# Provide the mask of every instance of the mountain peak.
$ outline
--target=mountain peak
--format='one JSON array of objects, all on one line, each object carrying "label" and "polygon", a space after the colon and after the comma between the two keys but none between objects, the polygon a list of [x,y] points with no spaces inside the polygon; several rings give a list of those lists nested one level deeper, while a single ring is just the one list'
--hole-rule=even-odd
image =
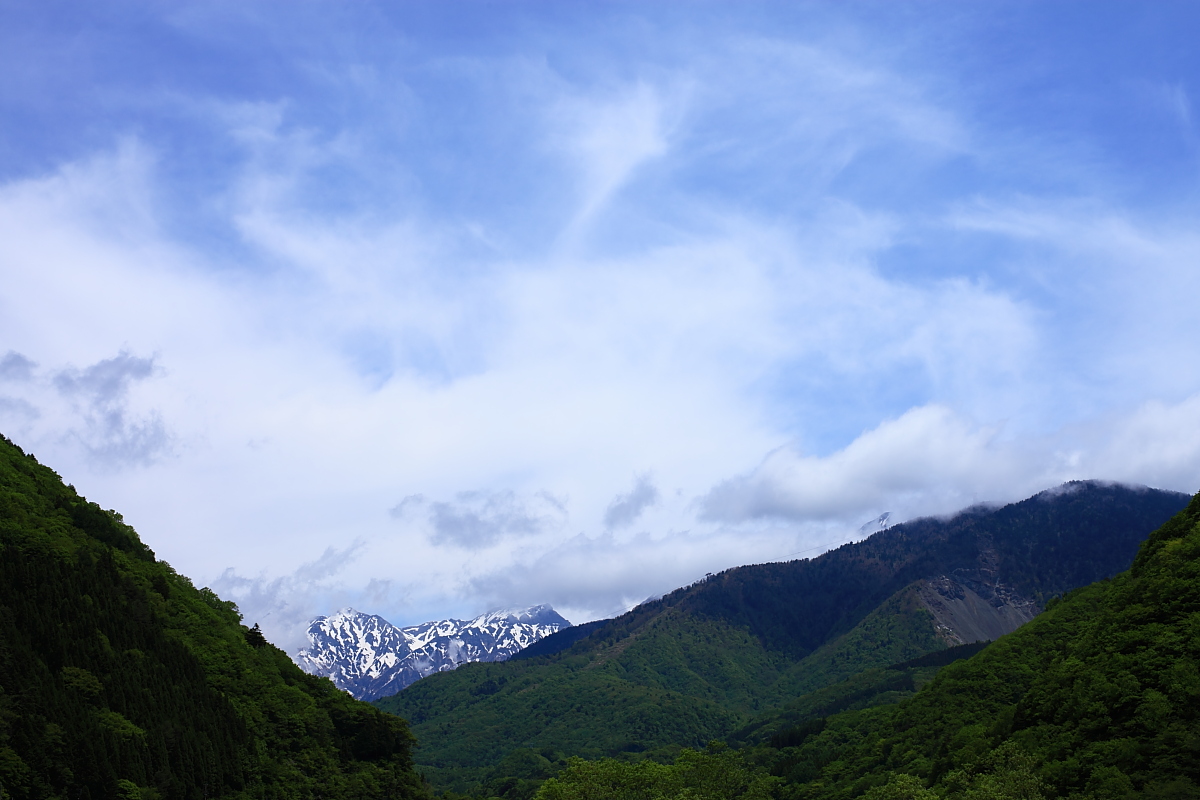
[{"label": "mountain peak", "polygon": [[519,623],[539,625],[557,625],[561,627],[569,627],[570,623],[547,604],[542,604],[522,609],[504,609],[492,611],[475,618],[466,624],[473,626],[482,626],[507,623]]},{"label": "mountain peak", "polygon": [[895,524],[892,520],[892,512],[885,512],[878,517],[864,524],[859,528],[858,533],[859,537],[863,538],[879,532],[885,530]]},{"label": "mountain peak", "polygon": [[295,660],[306,672],[330,678],[338,686],[359,699],[373,699],[394,694],[419,679],[435,672],[452,670],[462,663],[477,661],[503,661],[538,640],[571,624],[548,605],[543,604],[528,608],[491,611],[470,620],[441,620],[400,628],[377,615],[371,615],[346,607],[331,615],[314,618],[308,626],[309,647],[296,653]]}]

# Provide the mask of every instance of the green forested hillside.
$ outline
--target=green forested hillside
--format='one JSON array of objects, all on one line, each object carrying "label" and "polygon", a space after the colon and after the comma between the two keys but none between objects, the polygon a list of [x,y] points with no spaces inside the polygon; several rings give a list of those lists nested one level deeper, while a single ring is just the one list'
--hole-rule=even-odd
[{"label": "green forested hillside", "polygon": [[951,796],[969,796],[969,789],[1020,783],[1038,787],[1042,797],[1200,797],[1200,494],[1187,508],[1148,539],[1128,573],[1075,591],[1031,623],[995,643],[973,658],[945,668],[921,693],[895,707],[831,718],[823,731],[802,746],[788,750],[776,770],[793,780],[794,797],[851,797],[874,785],[893,787],[875,796],[898,795],[904,785],[929,785]]},{"label": "green forested hillside", "polygon": [[917,658],[884,667],[868,667],[844,680],[800,696],[779,707],[760,714],[755,720],[725,737],[728,744],[740,746],[770,741],[778,748],[780,742],[796,743],[796,736],[824,728],[824,719],[840,712],[896,703],[913,694],[930,681],[942,667],[980,652],[990,642],[979,642],[931,652]]},{"label": "green forested hillside", "polygon": [[[791,710],[793,726],[780,728],[786,713],[767,718],[774,732],[748,729],[744,737],[765,742],[739,751],[687,752],[673,765],[640,766],[612,759],[593,762],[573,761],[540,789],[537,800],[601,800],[626,797],[827,800],[862,797],[872,800],[999,800],[1196,798],[1200,793],[1200,501],[1198,494],[1186,509],[1151,536],[1127,573],[1074,591],[1030,623],[969,657],[943,668],[924,688],[898,703],[828,714],[815,694]],[[890,682],[886,674],[924,669],[927,658],[888,670],[872,670],[825,692],[827,700],[854,701],[857,681],[859,699],[869,702]],[[719,770],[737,778],[718,793],[698,777]]]},{"label": "green forested hillside", "polygon": [[973,509],[949,520],[916,520],[810,560],[734,568],[611,620],[559,652],[502,663],[469,665],[425,679],[376,705],[409,719],[422,743],[418,762],[435,783],[461,789],[483,780],[506,754],[519,748],[545,749],[592,758],[609,755],[664,757],[730,734],[773,706],[847,679],[869,667],[881,668],[948,645],[912,592],[915,580],[947,575],[991,598],[1003,587],[1040,605],[1053,596],[1127,568],[1144,537],[1187,503],[1185,494],[1079,482],[1003,508]]},{"label": "green forested hillside", "polygon": [[284,653],[241,624],[236,608],[160,563],[116,513],[100,509],[5,439],[0,439],[0,798],[292,798],[307,797],[416,798],[427,794],[411,763],[412,738],[404,721],[353,700],[328,681],[303,674]]}]

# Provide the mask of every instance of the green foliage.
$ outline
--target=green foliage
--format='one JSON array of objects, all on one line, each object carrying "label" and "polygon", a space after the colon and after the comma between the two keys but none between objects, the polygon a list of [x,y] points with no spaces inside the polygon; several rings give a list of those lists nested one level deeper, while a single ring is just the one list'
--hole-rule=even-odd
[{"label": "green foliage", "polygon": [[764,772],[749,765],[737,753],[711,745],[705,753],[685,748],[670,766],[647,760],[632,763],[613,759],[590,761],[574,758],[558,776],[547,781],[535,796],[535,800],[736,800],[767,800],[776,781]]},{"label": "green foliage", "polygon": [[[938,662],[951,654],[923,657],[885,669],[871,669],[799,699],[741,731],[741,740],[758,743],[738,751],[717,751],[727,762],[696,785],[711,796],[736,797],[755,786],[782,800],[814,800],[862,797],[872,800],[1044,800],[1055,797],[1089,800],[1143,797],[1200,797],[1200,533],[1200,495],[1150,538],[1129,572],[1070,593],[1033,622],[966,658],[939,669]],[[614,760],[571,763],[567,770],[545,783],[536,798],[692,797],[678,770],[687,753],[672,765]],[[935,672],[924,688],[898,703],[873,705],[906,678],[918,685]],[[712,790],[717,775],[753,776],[734,785]],[[769,771],[774,783],[756,783]]]},{"label": "green foliage", "polygon": [[776,662],[747,634],[710,621],[690,619],[677,626],[658,619],[646,627],[637,638],[627,637],[588,655],[561,659],[549,665],[535,660],[465,665],[454,671],[428,677],[392,698],[376,701],[376,705],[410,719],[424,742],[420,756],[422,767],[491,767],[515,747],[552,748],[591,758],[652,752],[665,748],[673,755],[682,746],[700,746],[744,719],[738,708],[752,708],[757,689],[777,677]]},{"label": "green foliage", "polygon": [[559,773],[566,765],[557,754],[549,749],[539,752],[526,748],[519,748],[506,755],[484,780],[481,790],[483,796],[489,798],[500,798],[504,800],[530,800],[543,782]]},{"label": "green foliage", "polygon": [[914,776],[904,774],[892,775],[886,784],[872,788],[863,795],[864,800],[938,800],[939,795],[924,787],[924,783]]},{"label": "green foliage", "polygon": [[931,614],[920,604],[915,587],[907,587],[882,603],[853,628],[795,664],[781,678],[776,689],[780,696],[799,696],[874,667],[883,667],[944,649],[947,645],[937,636]]},{"label": "green foliage", "polygon": [[942,667],[959,660],[973,656],[989,645],[991,641],[983,641],[959,645],[942,650],[930,652],[916,658],[888,666],[888,670],[903,670],[911,668],[930,667]]},{"label": "green foliage", "polygon": [[843,681],[808,693],[760,715],[754,721],[729,735],[726,740],[733,745],[768,742],[775,748],[796,746],[804,738],[823,729],[826,717],[845,711],[892,704],[912,695],[932,678],[940,668],[961,659],[970,657],[981,651],[988,643],[975,643],[931,652],[914,659],[880,668],[868,668]]},{"label": "green foliage", "polygon": [[88,502],[5,439],[0,441],[0,797],[28,800],[59,797],[156,798],[424,797],[426,792],[410,763],[413,740],[404,722],[351,699],[328,681],[305,675],[281,652],[241,625],[237,607],[200,588],[155,558],[118,515]]},{"label": "green foliage", "polygon": [[245,631],[245,639],[252,647],[259,648],[266,647],[268,643],[261,631],[257,622],[253,627]]},{"label": "green foliage", "polygon": [[947,773],[940,782],[947,797],[964,800],[1044,800],[1046,785],[1036,772],[1037,766],[1035,759],[1012,741],[1008,741],[965,766]]}]

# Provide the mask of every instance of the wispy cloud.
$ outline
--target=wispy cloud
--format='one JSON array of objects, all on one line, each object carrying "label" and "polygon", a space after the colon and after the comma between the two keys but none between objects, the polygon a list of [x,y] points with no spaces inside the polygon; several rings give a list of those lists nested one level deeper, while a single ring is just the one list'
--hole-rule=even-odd
[{"label": "wispy cloud", "polygon": [[667,148],[663,102],[655,86],[639,81],[608,97],[564,97],[555,106],[553,118],[561,137],[561,146],[581,173],[581,201],[573,219],[566,229],[568,237],[573,237],[594,217],[641,165],[665,152]]},{"label": "wispy cloud", "polygon": [[161,417],[153,412],[139,418],[133,418],[128,408],[129,389],[132,383],[150,378],[156,371],[153,358],[140,358],[123,351],[115,357],[103,360],[84,369],[65,369],[54,375],[51,381],[59,393],[70,401],[80,415],[82,426],[73,431],[92,457],[107,464],[149,464],[169,450],[170,438]]},{"label": "wispy cloud", "polygon": [[103,359],[85,368],[66,367],[39,375],[36,363],[22,354],[10,351],[0,362],[0,382],[7,383],[16,396],[0,397],[0,420],[16,425],[18,430],[27,432],[30,426],[47,417],[53,420],[57,429],[49,432],[55,437],[76,444],[91,462],[106,469],[151,465],[171,452],[172,438],[159,412],[154,409],[138,410],[132,402],[131,393],[134,386],[162,374],[163,370],[155,364],[154,358],[142,358],[123,350],[114,357]]},{"label": "wispy cloud", "polygon": [[591,536],[578,534],[532,559],[472,577],[466,590],[496,607],[548,601],[570,619],[587,619],[618,614],[641,602],[735,564],[777,559],[785,555],[779,535],[746,533],[737,541],[727,536],[681,532],[655,536],[641,534],[630,539],[618,539],[608,532]]}]

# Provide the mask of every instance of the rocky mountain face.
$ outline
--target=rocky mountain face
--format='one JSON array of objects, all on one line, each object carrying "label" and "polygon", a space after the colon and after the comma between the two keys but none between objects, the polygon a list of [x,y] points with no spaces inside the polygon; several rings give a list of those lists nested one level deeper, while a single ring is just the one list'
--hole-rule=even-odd
[{"label": "rocky mountain face", "polygon": [[1015,630],[1042,611],[1039,605],[1002,584],[980,590],[945,576],[935,578],[919,581],[915,588],[921,604],[932,615],[934,627],[939,637],[949,646],[994,640]]},{"label": "rocky mountain face", "polygon": [[442,620],[401,628],[376,615],[369,615],[347,607],[333,615],[314,619],[308,629],[309,647],[296,654],[296,661],[305,672],[330,678],[339,687],[359,699],[370,700],[393,695],[419,679],[431,674],[454,669],[462,663],[504,661],[531,644],[571,624],[546,604],[527,609],[491,612],[469,620]]}]

